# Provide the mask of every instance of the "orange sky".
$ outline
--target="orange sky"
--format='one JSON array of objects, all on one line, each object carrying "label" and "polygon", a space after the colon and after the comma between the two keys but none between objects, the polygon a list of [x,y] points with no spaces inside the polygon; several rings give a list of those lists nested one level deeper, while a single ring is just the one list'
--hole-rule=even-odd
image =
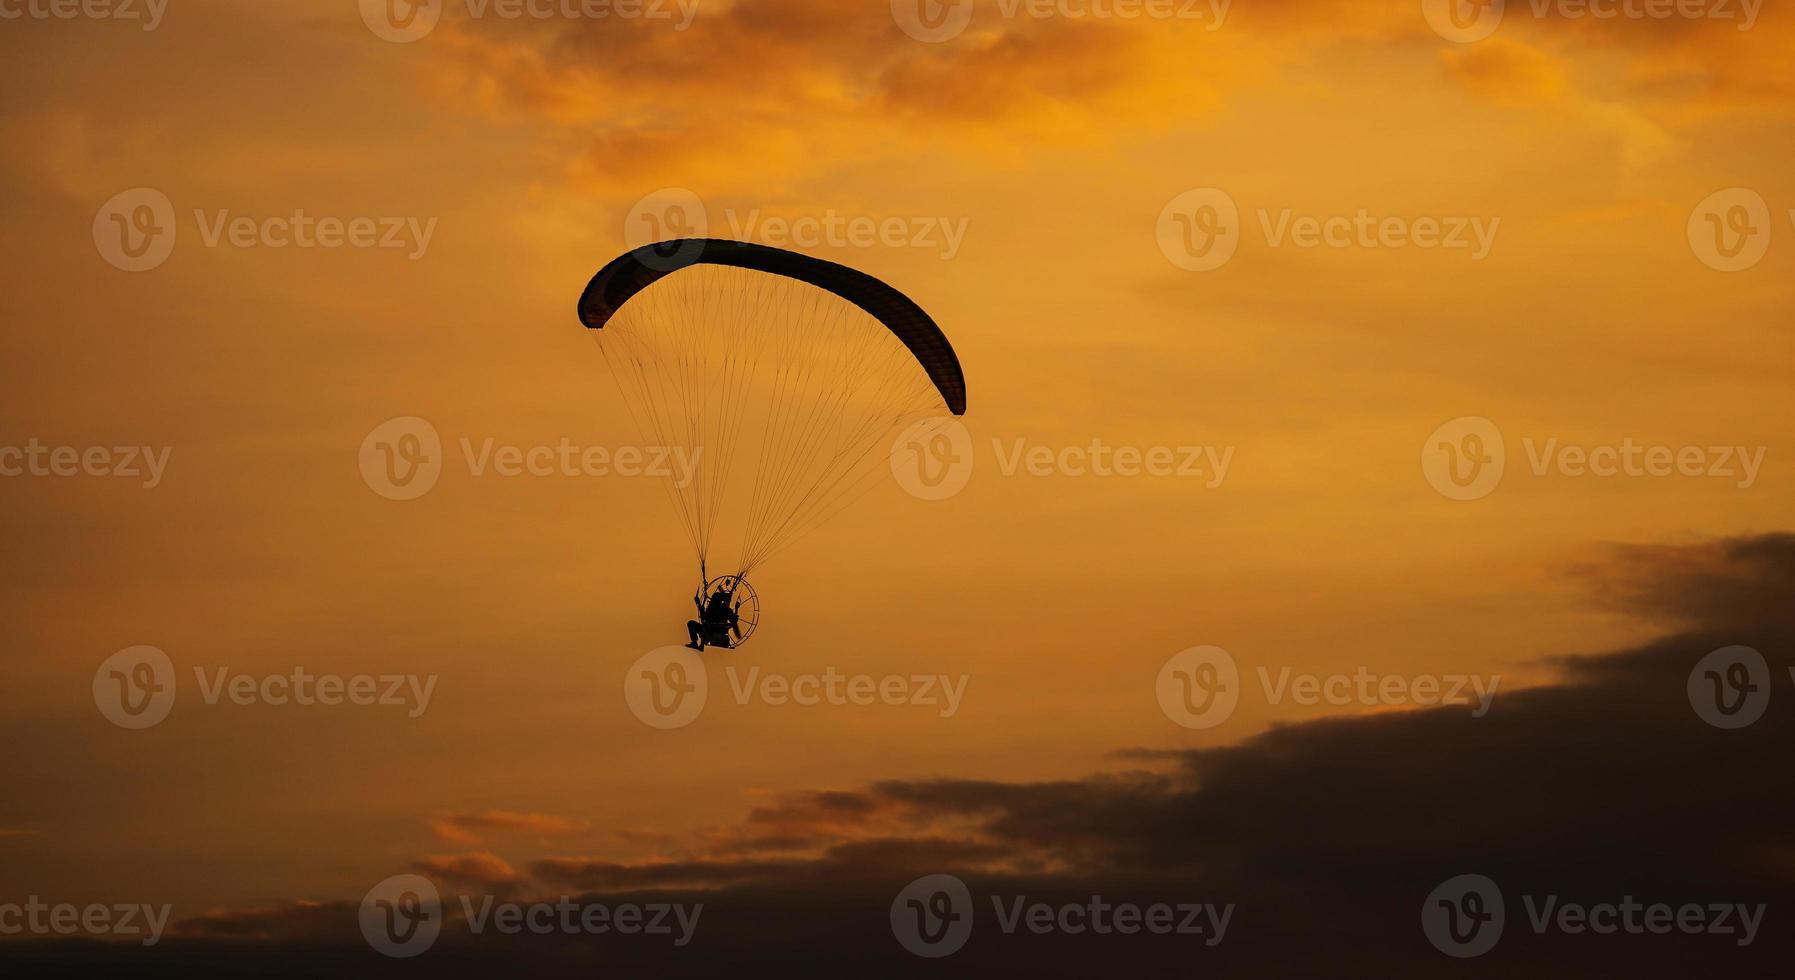
[{"label": "orange sky", "polygon": [[[1506,689],[1551,678],[1540,657],[1602,649],[1651,627],[1592,602],[1583,569],[1615,543],[1679,543],[1779,528],[1789,516],[1795,185],[1789,164],[1795,22],[1771,5],[1753,23],[1565,20],[1514,1],[1495,36],[1468,44],[1441,39],[1412,2],[1235,2],[1222,23],[1010,18],[981,2],[966,32],[940,44],[906,37],[881,2],[704,0],[686,31],[666,21],[472,18],[456,3],[428,37],[400,45],[375,36],[348,0],[270,5],[176,0],[154,31],[115,21],[2,20],[5,318],[0,445],[171,447],[166,476],[153,490],[123,478],[0,477],[7,630],[0,876],[16,890],[100,900],[150,890],[186,909],[349,895],[420,860],[491,852],[512,867],[549,855],[630,860],[690,853],[769,793],[932,775],[1049,780],[1114,766],[1113,750],[1225,744],[1279,722],[1367,709],[1244,702],[1225,726],[1178,728],[1154,703],[1154,676],[1178,650],[1217,644],[1249,669],[1501,674]],[[458,443],[621,446],[639,441],[573,309],[586,278],[627,245],[631,207],[667,187],[697,195],[714,237],[743,237],[749,217],[931,220],[965,230],[962,243],[802,248],[889,280],[929,310],[956,346],[968,378],[975,471],[962,494],[917,501],[890,480],[758,576],[767,622],[735,662],[771,673],[944,674],[968,679],[961,709],[714,703],[696,725],[662,733],[638,722],[620,694],[630,664],[681,634],[690,555],[661,489],[643,480],[472,477]],[[193,669],[260,675],[308,672],[436,675],[430,709],[204,705]],[[1017,439],[1029,446],[1231,447],[1226,480],[1004,475]],[[1527,446],[1761,447],[1756,478],[1534,475]],[[276,248],[205,241],[220,213],[262,218],[405,218],[434,231],[422,249]],[[1291,216],[1476,220],[1496,229],[1488,250],[1274,244],[1264,229]],[[134,643],[164,649],[179,670],[183,699],[161,726],[124,732],[96,712],[90,688],[100,661]],[[440,485],[415,501],[384,500],[360,478],[357,453],[371,429],[400,415],[429,419],[450,451]],[[1435,428],[1461,416],[1491,419],[1508,444],[1507,475],[1487,498],[1449,501],[1422,477],[1421,454]],[[168,261],[146,272],[120,272],[96,245],[95,216],[115,194],[148,186],[172,201],[179,234]],[[1162,209],[1203,187],[1224,190],[1242,215],[1234,258],[1209,272],[1180,269],[1161,249]],[[1767,205],[1769,251],[1750,269],[1718,272],[1689,241],[1692,210],[1728,187],[1754,191]]]}]

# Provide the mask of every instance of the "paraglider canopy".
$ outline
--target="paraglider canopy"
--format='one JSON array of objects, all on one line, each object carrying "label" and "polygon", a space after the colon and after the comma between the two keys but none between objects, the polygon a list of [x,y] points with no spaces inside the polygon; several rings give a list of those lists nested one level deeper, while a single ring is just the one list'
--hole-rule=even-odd
[{"label": "paraglider canopy", "polygon": [[731,266],[781,276],[810,284],[849,301],[887,327],[914,355],[954,416],[966,414],[966,386],[959,360],[935,321],[907,296],[877,278],[842,265],[759,244],[719,239],[678,239],[640,247],[615,258],[596,274],[583,292],[579,304],[580,321],[589,329],[602,329],[633,297],[675,271],[697,265]]}]

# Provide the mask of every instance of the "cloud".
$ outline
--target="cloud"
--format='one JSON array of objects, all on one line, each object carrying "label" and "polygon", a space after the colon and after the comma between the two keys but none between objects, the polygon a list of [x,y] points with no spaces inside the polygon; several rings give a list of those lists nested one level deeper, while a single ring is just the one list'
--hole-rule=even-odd
[{"label": "cloud", "polygon": [[896,872],[927,873],[927,869],[942,867],[990,867],[1014,856],[1014,850],[1005,844],[988,841],[911,836],[856,841],[828,847],[820,856],[808,858],[671,861],[632,864],[573,858],[554,858],[535,862],[530,870],[542,882],[589,892],[622,893],[645,889],[714,889],[734,884],[792,884],[802,882],[860,880]]},{"label": "cloud", "polygon": [[[790,176],[824,171],[844,163],[914,153],[979,154],[1045,144],[1078,144],[1100,129],[1159,127],[1212,112],[1226,89],[1262,77],[1269,57],[1241,35],[1208,30],[1204,21],[1002,17],[997,3],[981,3],[971,29],[944,44],[919,43],[900,30],[887,3],[842,3],[835,0],[746,1],[704,6],[687,31],[659,21],[605,22],[567,18],[516,21],[466,20],[447,23],[432,83],[439,97],[467,100],[499,118],[526,117],[559,129],[576,143],[569,177],[596,190],[641,183],[765,188],[767,174]],[[755,173],[744,176],[736,162],[754,158]]]},{"label": "cloud", "polygon": [[1713,622],[1770,623],[1790,616],[1790,598],[1795,592],[1795,534],[1774,534],[1679,545],[1629,545],[1610,548],[1603,564],[1581,566],[1576,571],[1607,605],[1662,623],[1691,627]]},{"label": "cloud", "polygon": [[[1509,926],[1496,950],[1470,965],[1473,976],[1767,975],[1787,960],[1791,934],[1772,925],[1743,947],[1736,936],[1533,933],[1520,898],[1569,902],[1769,903],[1771,924],[1795,902],[1795,785],[1780,776],[1795,730],[1795,712],[1786,711],[1795,627],[1795,536],[1776,535],[1689,545],[1618,548],[1607,566],[1582,571],[1611,604],[1678,622],[1677,631],[1636,647],[1567,661],[1563,683],[1503,694],[1484,718],[1446,708],[1289,724],[1230,747],[1142,748],[1120,754],[1134,770],[1035,784],[992,779],[889,780],[853,790],[784,795],[757,809],[726,839],[745,843],[792,835],[819,846],[813,854],[625,863],[572,856],[530,864],[529,894],[586,893],[588,901],[704,903],[695,942],[677,951],[638,937],[477,938],[447,928],[432,971],[470,977],[499,958],[548,968],[595,946],[614,970],[677,969],[683,975],[737,974],[744,963],[801,975],[905,971],[885,918],[893,895],[921,874],[957,874],[977,897],[973,940],[945,964],[958,971],[1088,975],[1127,963],[1129,972],[1256,976],[1327,975],[1437,976],[1450,965],[1421,938],[1421,901],[1439,883],[1466,872],[1491,876],[1508,896]],[[317,934],[329,918],[344,949],[359,942],[347,902],[205,916],[181,923],[163,962],[263,962],[257,972],[300,975],[327,955],[313,942],[282,945],[280,939]],[[1004,934],[990,912],[992,896],[1051,902],[1232,902],[1236,925],[1214,949],[1171,937]],[[1685,688],[1692,666],[1712,648],[1751,644],[1774,665],[1772,707],[1757,724],[1729,732],[1709,726],[1693,710]],[[439,860],[431,872],[509,882],[509,865],[487,853]],[[248,936],[273,940],[258,947],[215,943]],[[111,954],[64,946],[69,961]]]},{"label": "cloud", "polygon": [[1004,15],[1040,5],[977,2],[968,29],[944,43],[921,43],[899,29],[887,4],[823,0],[741,0],[703,6],[686,31],[666,20],[604,21],[577,18],[452,20],[445,26],[433,83],[443,97],[468,100],[503,120],[523,115],[558,128],[571,140],[569,177],[592,189],[684,183],[713,191],[740,189],[739,158],[758,161],[750,186],[765,194],[768,174],[790,178],[850,162],[917,153],[1012,155],[1040,145],[1104,142],[1205,117],[1242,92],[1290,81],[1287,68],[1320,64],[1342,46],[1368,46],[1395,60],[1436,51],[1445,80],[1517,108],[1579,106],[1590,123],[1623,137],[1632,163],[1648,162],[1665,126],[1729,106],[1787,111],[1795,52],[1787,17],[1761,16],[1744,32],[1742,20],[1571,16],[1565,4],[1510,3],[1499,33],[1478,44],[1455,45],[1431,33],[1418,7],[1301,0],[1265,5],[1230,4],[1218,27],[1212,17],[1187,18]]},{"label": "cloud", "polygon": [[414,863],[414,870],[431,877],[456,885],[469,885],[505,891],[522,883],[524,878],[502,859],[491,852],[476,852],[461,855],[428,857]]},{"label": "cloud", "polygon": [[589,828],[589,824],[549,814],[489,810],[482,813],[453,813],[436,817],[431,823],[432,830],[440,839],[452,843],[474,843],[486,835],[498,832],[523,832],[542,837],[568,836],[584,832]]},{"label": "cloud", "polygon": [[168,929],[171,937],[205,941],[254,941],[262,943],[286,942],[341,938],[342,911],[346,903],[309,900],[296,900],[269,906],[211,910],[197,916],[178,920]]},{"label": "cloud", "polygon": [[1441,58],[1448,76],[1476,93],[1499,103],[1521,105],[1557,101],[1564,97],[1568,82],[1564,65],[1536,47],[1495,37],[1485,44],[1441,50]]}]

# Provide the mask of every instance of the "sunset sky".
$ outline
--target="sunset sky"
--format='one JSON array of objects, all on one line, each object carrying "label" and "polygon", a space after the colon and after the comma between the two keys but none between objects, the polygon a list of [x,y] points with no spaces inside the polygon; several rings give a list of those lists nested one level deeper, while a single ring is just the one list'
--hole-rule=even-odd
[{"label": "sunset sky", "polygon": [[[446,3],[428,36],[397,41],[379,2],[171,0],[158,20],[2,18],[0,446],[166,448],[162,477],[0,475],[7,681],[0,685],[0,901],[168,902],[193,937],[207,921],[347,901],[401,871],[529,894],[643,885],[629,870],[756,857],[803,862],[824,848],[957,828],[972,816],[829,812],[814,794],[939,779],[1028,787],[1155,778],[1182,753],[1266,743],[1412,705],[1268,703],[1252,673],[1498,676],[1502,693],[1581,679],[1575,662],[1691,628],[1724,644],[1734,606],[1666,609],[1688,579],[1790,583],[1789,526],[1795,440],[1795,13],[1730,3],[1712,18],[1592,18],[1514,0],[1485,39],[1442,38],[1417,1],[1242,0],[1198,18],[1031,16],[978,0],[963,31],[938,42],[911,37],[892,5],[870,0],[705,0],[652,17],[501,17],[502,5]],[[939,322],[965,366],[974,465],[963,492],[919,500],[890,478],[755,576],[766,616],[753,643],[712,663],[709,705],[695,724],[662,732],[637,720],[622,691],[638,657],[684,638],[694,562],[663,489],[647,478],[474,475],[460,447],[642,444],[574,305],[589,276],[641,238],[643,207],[696,198],[709,237],[758,240],[865,270],[910,295]],[[934,706],[737,704],[720,663],[769,674],[944,675],[967,685],[951,717]],[[435,677],[427,708],[206,703],[194,673],[262,676],[310,674]],[[1231,450],[1224,479],[1005,472],[1017,448],[1088,446]],[[1154,681],[1173,654],[1202,645],[1228,650],[1245,681],[1238,711],[1210,729],[1182,728],[1159,705]],[[167,720],[133,732],[95,710],[95,670],[135,644],[166,651],[181,687]],[[363,441],[399,417],[425,418],[443,440],[442,480],[417,500],[388,500],[362,477]],[[1429,483],[1422,461],[1459,419],[1488,419],[1506,447],[1506,471],[1493,493],[1458,501]],[[281,247],[213,232],[231,218],[292,218],[395,219],[400,248]],[[115,196],[148,187],[173,204],[174,250],[152,269],[124,272],[104,230]],[[1699,449],[1702,474],[1597,476],[1533,461],[1546,447]],[[1359,216],[1464,228],[1467,247],[1301,242],[1296,223]],[[1210,269],[1178,249],[1181,200],[1235,204],[1234,255]],[[903,222],[904,240],[790,242],[781,222]],[[1736,272],[1725,267],[1739,215],[1768,250]],[[1786,639],[1788,616],[1766,600],[1750,621]],[[1795,875],[1785,824],[1778,880]]]}]

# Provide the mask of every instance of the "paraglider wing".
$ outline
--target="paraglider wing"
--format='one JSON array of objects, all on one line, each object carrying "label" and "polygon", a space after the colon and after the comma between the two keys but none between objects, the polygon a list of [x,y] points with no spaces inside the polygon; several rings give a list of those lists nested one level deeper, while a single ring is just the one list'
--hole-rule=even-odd
[{"label": "paraglider wing", "polygon": [[933,319],[907,296],[876,278],[845,266],[769,246],[718,239],[684,239],[644,246],[617,257],[597,273],[583,292],[579,302],[580,321],[589,329],[601,330],[631,298],[671,273],[696,265],[730,266],[781,276],[816,286],[852,303],[883,324],[914,355],[954,416],[966,412],[966,385],[958,357]]}]

